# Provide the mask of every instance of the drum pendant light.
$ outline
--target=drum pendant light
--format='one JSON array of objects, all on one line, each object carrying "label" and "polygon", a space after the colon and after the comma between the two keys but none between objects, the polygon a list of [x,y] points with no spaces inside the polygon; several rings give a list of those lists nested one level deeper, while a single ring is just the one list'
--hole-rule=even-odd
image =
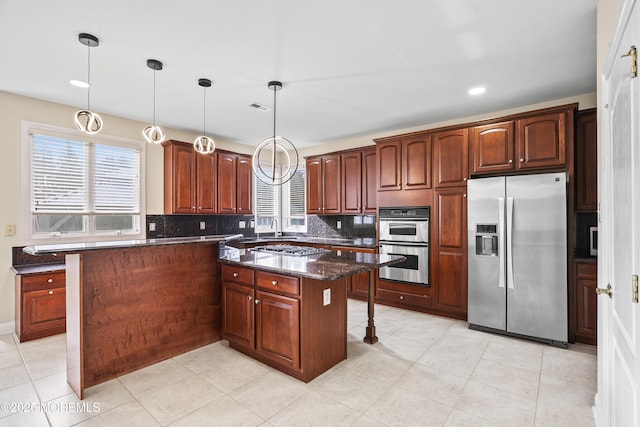
[{"label": "drum pendant light", "polygon": [[206,135],[206,88],[211,87],[211,80],[204,78],[198,80],[198,85],[204,88],[203,93],[203,134],[195,139],[194,144],[194,148],[198,153],[205,154],[212,154],[215,150],[215,144],[214,140]]},{"label": "drum pendant light", "polygon": [[291,141],[281,136],[277,136],[276,131],[276,92],[282,88],[282,83],[278,81],[272,81],[268,83],[268,88],[273,90],[273,134],[259,143],[254,152],[252,162],[253,171],[257,178],[263,183],[274,186],[281,185],[289,181],[297,171],[299,159],[297,150]]},{"label": "drum pendant light", "polygon": [[165,135],[163,131],[160,127],[155,125],[156,109],[156,71],[161,71],[163,68],[163,63],[157,60],[153,59],[147,59],[147,67],[153,70],[153,118],[152,125],[146,127],[143,131],[143,136],[147,142],[155,144],[159,144],[164,141]]},{"label": "drum pendant light", "polygon": [[83,132],[90,134],[97,134],[102,128],[102,118],[96,113],[91,111],[90,98],[91,84],[90,79],[91,75],[90,60],[90,56],[91,48],[99,46],[99,41],[97,37],[87,33],[79,33],[78,38],[80,43],[87,46],[88,50],[88,56],[87,98],[87,109],[83,110],[77,111],[75,115],[75,125]]}]

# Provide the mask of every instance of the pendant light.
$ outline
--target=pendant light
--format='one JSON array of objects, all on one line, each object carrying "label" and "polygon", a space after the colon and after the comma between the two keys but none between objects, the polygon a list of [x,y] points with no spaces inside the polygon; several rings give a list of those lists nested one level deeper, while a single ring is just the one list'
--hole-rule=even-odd
[{"label": "pendant light", "polygon": [[76,112],[75,117],[75,124],[80,130],[88,134],[97,134],[102,128],[102,118],[96,113],[91,111],[90,98],[91,84],[90,79],[91,75],[90,73],[91,69],[90,56],[91,48],[99,46],[99,41],[97,37],[87,33],[79,33],[78,38],[80,43],[87,46],[88,50],[88,62],[87,93],[87,109]]},{"label": "pendant light", "polygon": [[153,59],[147,59],[147,67],[153,70],[153,118],[152,125],[146,127],[143,131],[143,136],[147,142],[155,144],[159,144],[164,141],[165,135],[163,131],[160,127],[155,125],[156,109],[156,71],[161,71],[163,68],[163,63],[157,60]]},{"label": "pendant light", "polygon": [[212,154],[215,150],[215,144],[214,140],[206,135],[206,89],[212,85],[211,80],[204,78],[200,78],[198,81],[199,86],[203,87],[203,134],[195,139],[194,144],[194,148],[198,153],[205,154]]},{"label": "pendant light", "polygon": [[[252,162],[253,171],[257,178],[263,183],[274,186],[281,185],[289,181],[297,171],[299,158],[297,150],[291,141],[281,136],[277,136],[276,131],[276,92],[282,89],[282,83],[278,81],[272,81],[268,83],[268,88],[273,91],[273,134],[259,143],[254,152]],[[279,168],[280,160],[284,160],[283,165]]]}]

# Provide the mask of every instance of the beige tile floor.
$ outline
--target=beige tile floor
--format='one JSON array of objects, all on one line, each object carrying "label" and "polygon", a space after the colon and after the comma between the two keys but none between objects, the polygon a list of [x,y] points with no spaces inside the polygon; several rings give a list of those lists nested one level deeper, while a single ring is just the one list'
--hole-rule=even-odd
[{"label": "beige tile floor", "polygon": [[[465,322],[382,306],[376,306],[377,333],[381,341],[372,346],[362,342],[366,317],[366,303],[349,300],[348,359],[306,385],[228,348],[227,341],[221,341],[87,389],[85,399],[81,404],[65,383],[65,336],[59,335],[17,345],[12,334],[0,337],[0,426],[202,426],[206,425],[271,426],[594,426],[591,407],[596,388],[596,353],[593,347],[576,345],[564,350],[541,344],[470,330]],[[46,403],[44,410],[25,410],[25,403]]]}]

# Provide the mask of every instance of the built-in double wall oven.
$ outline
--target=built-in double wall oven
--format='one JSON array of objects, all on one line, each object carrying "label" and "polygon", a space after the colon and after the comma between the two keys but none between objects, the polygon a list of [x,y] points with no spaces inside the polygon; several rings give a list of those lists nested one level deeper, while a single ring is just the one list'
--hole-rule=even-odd
[{"label": "built-in double wall oven", "polygon": [[379,241],[381,254],[400,255],[407,257],[405,261],[378,269],[380,279],[403,282],[425,286],[429,286],[429,229],[430,207],[398,207],[396,208],[379,208]]}]

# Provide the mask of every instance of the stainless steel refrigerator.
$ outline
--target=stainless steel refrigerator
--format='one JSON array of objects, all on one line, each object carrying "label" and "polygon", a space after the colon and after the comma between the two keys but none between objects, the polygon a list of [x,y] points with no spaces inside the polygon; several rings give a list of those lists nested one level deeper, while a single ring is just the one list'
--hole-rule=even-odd
[{"label": "stainless steel refrigerator", "polygon": [[560,346],[566,346],[568,339],[566,195],[566,173],[547,173],[531,175],[469,179],[468,184],[468,320],[470,328],[490,330],[545,341]]}]

